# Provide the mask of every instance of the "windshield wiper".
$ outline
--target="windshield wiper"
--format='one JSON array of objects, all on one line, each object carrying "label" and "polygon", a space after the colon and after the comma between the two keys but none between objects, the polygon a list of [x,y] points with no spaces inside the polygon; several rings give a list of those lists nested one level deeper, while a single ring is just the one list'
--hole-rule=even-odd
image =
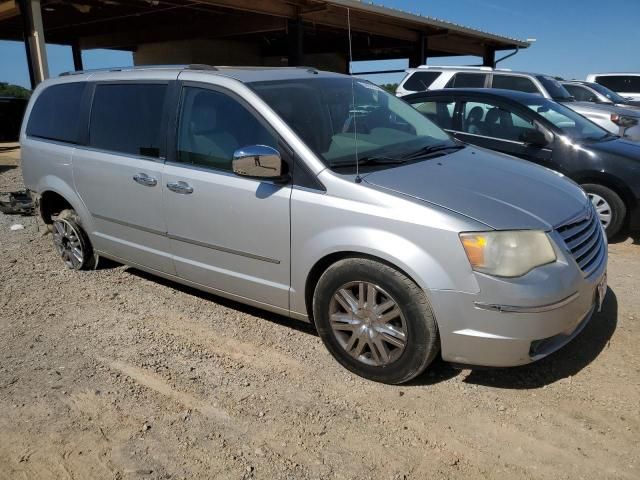
[{"label": "windshield wiper", "polygon": [[383,156],[365,156],[357,160],[359,161],[339,162],[331,163],[330,166],[333,167],[352,167],[357,165],[361,166],[366,165],[376,165],[399,164],[406,163],[406,159],[395,158]]},{"label": "windshield wiper", "polygon": [[410,153],[402,157],[400,157],[406,161],[421,158],[425,158],[431,155],[443,152],[449,150],[459,150],[465,148],[465,145],[453,144],[435,144],[437,145],[426,146],[416,151]]}]

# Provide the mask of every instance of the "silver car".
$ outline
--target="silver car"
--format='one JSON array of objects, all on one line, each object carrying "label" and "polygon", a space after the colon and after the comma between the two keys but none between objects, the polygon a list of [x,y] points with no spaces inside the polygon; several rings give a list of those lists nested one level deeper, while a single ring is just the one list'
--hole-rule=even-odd
[{"label": "silver car", "polygon": [[37,201],[43,221],[50,226],[55,249],[69,269],[93,269],[99,257],[106,257],[193,287],[301,320],[312,321],[329,351],[346,368],[368,379],[395,384],[408,381],[425,369],[440,352],[444,361],[471,365],[504,366],[526,364],[548,355],[576,337],[602,302],[606,288],[607,244],[595,211],[584,192],[574,183],[548,169],[456,142],[412,107],[369,82],[306,68],[220,68],[198,66],[179,68],[148,68],[69,75],[40,84],[30,100],[21,136],[24,181]]}]

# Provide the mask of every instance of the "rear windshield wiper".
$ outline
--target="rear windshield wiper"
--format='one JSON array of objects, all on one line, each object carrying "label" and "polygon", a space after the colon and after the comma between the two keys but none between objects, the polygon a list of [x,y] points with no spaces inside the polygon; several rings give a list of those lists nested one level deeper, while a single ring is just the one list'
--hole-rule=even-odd
[{"label": "rear windshield wiper", "polygon": [[416,151],[407,154],[401,158],[407,161],[420,158],[425,158],[431,155],[451,150],[452,151],[456,151],[465,148],[465,145],[453,144],[435,144],[437,145],[426,146]]}]

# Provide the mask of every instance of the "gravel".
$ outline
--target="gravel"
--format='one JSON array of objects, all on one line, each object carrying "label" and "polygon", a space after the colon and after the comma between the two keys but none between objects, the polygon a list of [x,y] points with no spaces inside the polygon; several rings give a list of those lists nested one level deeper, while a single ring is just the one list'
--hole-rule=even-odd
[{"label": "gravel", "polygon": [[[636,291],[640,274],[640,247],[636,236],[610,245],[609,290],[603,309],[574,341],[559,352],[535,364],[514,369],[458,371],[439,361],[412,384],[395,387],[372,383],[348,373],[329,356],[312,327],[144,274],[128,267],[110,264],[94,272],[70,272],[54,254],[50,236],[42,234],[35,218],[0,215],[0,478],[228,479],[422,479],[427,478],[640,479],[640,354],[638,350],[640,299]],[[20,169],[0,167],[0,191],[21,188]],[[11,232],[11,225],[20,223],[26,228]]]}]

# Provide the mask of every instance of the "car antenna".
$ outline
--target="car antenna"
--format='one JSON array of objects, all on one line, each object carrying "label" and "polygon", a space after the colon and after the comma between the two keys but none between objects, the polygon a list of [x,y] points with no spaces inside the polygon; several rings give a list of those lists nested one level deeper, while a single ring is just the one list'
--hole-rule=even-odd
[{"label": "car antenna", "polygon": [[356,175],[355,182],[360,184],[362,180],[359,174],[359,163],[357,131],[357,116],[355,100],[355,81],[353,77],[353,69],[352,64],[353,60],[352,51],[352,39],[350,19],[350,8],[347,8],[348,37],[349,51],[349,73],[351,77],[352,108],[355,147],[356,167]]}]

